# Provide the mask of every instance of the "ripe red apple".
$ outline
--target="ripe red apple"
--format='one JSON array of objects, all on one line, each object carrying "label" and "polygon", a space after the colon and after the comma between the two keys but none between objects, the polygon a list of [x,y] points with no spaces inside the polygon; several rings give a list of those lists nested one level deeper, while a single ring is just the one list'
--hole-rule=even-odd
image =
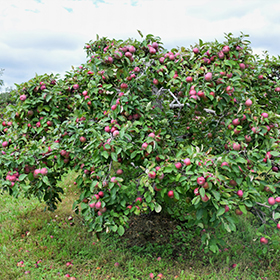
[{"label": "ripe red apple", "polygon": [[239,65],[241,70],[244,70],[246,67],[244,63],[240,63]]},{"label": "ripe red apple", "polygon": [[146,142],[142,144],[142,149],[146,149],[148,146],[148,142],[147,144]]},{"label": "ripe red apple", "polygon": [[48,171],[47,168],[42,168],[40,171],[40,172],[43,176],[47,175]]},{"label": "ripe red apple", "polygon": [[197,183],[200,185],[204,185],[205,181],[205,178],[204,177],[201,177],[197,178]]},{"label": "ripe red apple", "polygon": [[187,159],[184,159],[184,164],[187,166],[191,165],[191,160],[189,158],[185,158]]},{"label": "ripe red apple", "polygon": [[278,203],[280,203],[280,197],[278,197],[274,200]]},{"label": "ripe red apple", "polygon": [[89,205],[90,208],[95,208],[95,202],[91,203]]},{"label": "ripe red apple", "polygon": [[179,162],[175,164],[175,167],[178,169],[180,169],[182,166],[183,165]]},{"label": "ripe red apple", "polygon": [[156,173],[153,171],[149,173],[148,176],[149,178],[154,179],[156,177]]},{"label": "ripe red apple", "polygon": [[86,143],[86,138],[82,136],[80,138],[80,142],[84,143],[85,141]]},{"label": "ripe red apple", "polygon": [[100,209],[101,207],[101,201],[97,201],[95,205],[96,210],[97,209]]},{"label": "ripe red apple", "polygon": [[21,101],[25,101],[27,97],[25,96],[27,95],[21,95],[20,98]]},{"label": "ripe red apple", "polygon": [[103,191],[99,191],[98,193],[99,197],[103,198],[104,196],[104,192]]},{"label": "ripe red apple", "polygon": [[236,215],[242,215],[243,213],[240,209],[236,209],[235,211]]},{"label": "ripe red apple", "polygon": [[277,226],[278,229],[280,229],[280,223],[278,223]]},{"label": "ripe red apple", "polygon": [[225,213],[229,211],[230,209],[226,204],[225,209]]},{"label": "ripe red apple", "polygon": [[171,199],[172,198],[174,197],[174,193],[171,189],[168,193],[168,195]]},{"label": "ripe red apple", "polygon": [[194,79],[190,76],[189,75],[186,79],[186,82],[192,82],[193,80]]},{"label": "ripe red apple", "polygon": [[153,80],[153,84],[158,85],[159,83],[159,81],[158,80],[154,78]]},{"label": "ripe red apple", "polygon": [[41,175],[41,170],[39,169],[35,169],[33,174],[36,179],[39,175],[40,173]]},{"label": "ripe red apple", "polygon": [[243,191],[242,190],[238,190],[237,193],[238,196],[241,197],[243,196]]},{"label": "ripe red apple", "polygon": [[113,133],[114,138],[115,137],[119,135],[119,131],[117,130],[116,129]]},{"label": "ripe red apple", "polygon": [[116,110],[117,106],[115,103],[113,106],[112,104],[111,110],[114,110],[112,111]]},{"label": "ripe red apple", "polygon": [[249,98],[248,100],[246,100],[245,104],[248,108],[249,107],[252,105],[252,102]]},{"label": "ripe red apple", "polygon": [[150,47],[149,50],[150,54],[156,54],[156,49],[152,47]]},{"label": "ripe red apple", "polygon": [[154,187],[155,191],[160,191],[162,189],[157,188],[156,184]]},{"label": "ripe red apple", "polygon": [[226,162],[222,162],[221,167],[225,166],[229,166],[230,165]]},{"label": "ripe red apple", "polygon": [[8,142],[6,141],[5,140],[2,144],[3,149],[4,148],[8,146]]},{"label": "ripe red apple", "polygon": [[213,73],[210,72],[206,73],[204,77],[206,81],[211,81],[212,79],[212,74]]},{"label": "ripe red apple", "polygon": [[232,122],[234,126],[236,126],[240,124],[240,122],[238,118],[237,118],[232,121]]},{"label": "ripe red apple", "polygon": [[251,142],[252,139],[250,135],[245,135],[245,141],[247,142]]},{"label": "ripe red apple", "polygon": [[274,198],[273,197],[269,197],[268,199],[268,203],[271,205],[274,205],[276,202]]},{"label": "ripe red apple", "polygon": [[225,53],[228,53],[230,50],[229,46],[227,45],[225,46],[224,46],[222,50],[224,54]]},{"label": "ripe red apple", "polygon": [[194,53],[197,54],[199,53],[199,50],[196,46],[193,50]]},{"label": "ripe red apple", "polygon": [[268,241],[265,237],[261,237],[260,239],[260,243],[265,244],[269,243],[268,242]]},{"label": "ripe red apple", "polygon": [[122,169],[118,169],[116,172],[117,175],[119,175],[123,174],[123,170]]},{"label": "ripe red apple", "polygon": [[135,202],[139,201],[141,203],[142,202],[142,198],[141,197],[137,197],[135,201]]},{"label": "ripe red apple", "polygon": [[209,197],[207,195],[206,193],[204,197],[201,197],[201,198],[203,202],[207,202],[209,199]]},{"label": "ripe red apple", "polygon": [[235,151],[239,151],[241,147],[241,145],[237,143],[235,143],[233,144],[233,148]]},{"label": "ripe red apple", "polygon": [[110,179],[112,183],[117,183],[116,177],[113,177]]},{"label": "ripe red apple", "polygon": [[264,118],[268,118],[269,114],[268,116],[268,113],[265,113],[265,112],[260,115]]},{"label": "ripe red apple", "polygon": [[125,83],[122,83],[121,86],[122,89],[127,89],[128,87],[129,86]]}]

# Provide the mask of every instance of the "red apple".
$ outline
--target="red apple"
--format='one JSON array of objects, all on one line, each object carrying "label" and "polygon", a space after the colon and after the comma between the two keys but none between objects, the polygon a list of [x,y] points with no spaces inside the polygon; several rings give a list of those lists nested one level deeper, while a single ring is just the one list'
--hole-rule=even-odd
[{"label": "red apple", "polygon": [[245,141],[247,142],[251,142],[252,139],[251,136],[247,135],[245,135]]},{"label": "red apple", "polygon": [[240,124],[240,122],[238,118],[237,118],[232,121],[232,122],[234,126],[236,126]]},{"label": "red apple", "polygon": [[235,211],[236,215],[242,215],[243,213],[240,209],[236,209]]},{"label": "red apple", "polygon": [[40,171],[41,174],[45,176],[45,174],[46,176],[48,172],[47,168],[42,168]]},{"label": "red apple", "polygon": [[209,199],[209,198],[206,194],[204,195],[206,196],[202,197],[201,198],[203,202],[207,202]]},{"label": "red apple", "polygon": [[154,179],[156,177],[156,173],[153,171],[149,173],[148,176],[149,178]]},{"label": "red apple", "polygon": [[197,54],[199,53],[199,50],[196,46],[193,50],[194,53]]},{"label": "red apple", "polygon": [[246,100],[245,104],[248,108],[249,107],[252,105],[252,102],[249,98],[248,100]]},{"label": "red apple", "polygon": [[206,81],[211,81],[212,79],[212,74],[213,73],[210,72],[206,73],[204,77]]},{"label": "red apple", "polygon": [[243,196],[243,191],[242,190],[238,190],[237,193],[238,196],[241,197]]},{"label": "red apple", "polygon": [[170,190],[167,195],[171,198],[175,197],[174,196],[174,194],[173,190]]},{"label": "red apple", "polygon": [[180,169],[182,166],[183,165],[179,162],[175,164],[175,167],[178,169]]},{"label": "red apple", "polygon": [[184,159],[184,164],[187,166],[191,165],[191,160],[189,158],[185,158],[187,159]]},{"label": "red apple", "polygon": [[200,185],[204,185],[205,181],[205,178],[204,177],[201,177],[197,178],[197,183]]},{"label": "red apple", "polygon": [[233,148],[235,151],[239,151],[241,147],[241,145],[237,143],[235,143],[233,144]]},{"label": "red apple", "polygon": [[271,198],[268,198],[268,202],[270,205],[274,205],[276,202],[274,198],[273,197],[269,197]]},{"label": "red apple", "polygon": [[263,244],[267,244],[268,242],[268,241],[265,237],[261,237],[260,240],[261,243]]}]

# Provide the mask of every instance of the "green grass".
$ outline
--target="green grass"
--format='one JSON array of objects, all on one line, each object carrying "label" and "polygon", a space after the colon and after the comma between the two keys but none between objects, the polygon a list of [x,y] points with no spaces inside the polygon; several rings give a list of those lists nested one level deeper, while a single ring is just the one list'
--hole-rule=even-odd
[{"label": "green grass", "polygon": [[[77,279],[150,279],[148,274],[153,273],[156,280],[159,273],[163,274],[163,279],[262,279],[280,279],[280,238],[278,233],[271,232],[273,240],[279,241],[276,245],[268,247],[268,253],[261,255],[260,252],[265,245],[261,245],[256,234],[256,227],[254,218],[249,215],[240,218],[237,232],[226,236],[225,240],[227,251],[222,250],[218,255],[203,252],[200,248],[200,236],[193,231],[180,229],[178,226],[169,237],[169,241],[160,242],[166,237],[163,232],[159,232],[156,242],[138,244],[134,237],[142,233],[133,234],[120,238],[115,235],[103,235],[100,241],[84,227],[82,218],[72,212],[72,202],[79,195],[73,183],[74,173],[69,173],[60,184],[65,189],[65,197],[55,213],[44,212],[45,205],[40,203],[35,199],[28,200],[23,198],[16,199],[5,194],[0,197],[0,280],[31,279],[67,279],[64,275],[69,274]],[[70,216],[74,217],[72,221],[67,221]],[[237,264],[237,268],[232,268],[232,264]],[[71,261],[71,265],[67,267],[66,263]],[[114,266],[117,261],[120,266]],[[22,267],[18,262],[23,261]],[[130,246],[134,242],[136,246]]]}]

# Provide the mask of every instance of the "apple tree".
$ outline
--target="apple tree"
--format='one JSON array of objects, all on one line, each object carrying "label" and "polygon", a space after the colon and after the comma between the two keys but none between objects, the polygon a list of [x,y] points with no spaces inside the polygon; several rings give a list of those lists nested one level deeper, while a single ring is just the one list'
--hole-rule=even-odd
[{"label": "apple tree", "polygon": [[0,157],[1,188],[16,197],[21,193],[28,197],[34,195],[45,202],[50,210],[54,211],[63,191],[56,184],[69,169],[75,169],[78,175],[76,181],[80,196],[73,206],[76,211],[80,211],[91,230],[97,232],[116,232],[123,235],[130,216],[154,212],[167,212],[174,218],[186,223],[190,227],[205,229],[202,239],[206,249],[217,252],[221,242],[220,237],[215,237],[214,232],[218,226],[225,232],[236,231],[236,216],[251,212],[260,218],[261,223],[279,230],[280,176],[280,142],[279,129],[280,117],[279,94],[280,90],[279,71],[279,59],[266,53],[262,56],[254,55],[246,35],[242,34],[238,37],[228,34],[223,42],[199,42],[189,48],[182,47],[165,50],[160,38],[149,34],[145,38],[139,30],[141,41],[132,39],[122,40],[99,38],[84,45],[87,56],[86,62],[66,73],[62,80],[56,75],[39,75],[25,83],[21,84],[11,93],[13,102],[6,109],[0,129],[2,150]]}]

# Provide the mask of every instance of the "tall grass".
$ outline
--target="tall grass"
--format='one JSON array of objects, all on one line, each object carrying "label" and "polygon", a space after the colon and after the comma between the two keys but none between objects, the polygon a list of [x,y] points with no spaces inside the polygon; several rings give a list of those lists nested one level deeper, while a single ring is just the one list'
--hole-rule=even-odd
[{"label": "tall grass", "polygon": [[[236,233],[228,235],[225,239],[226,245],[218,255],[203,252],[200,248],[199,236],[193,231],[177,226],[171,235],[168,242],[160,242],[161,232],[157,242],[138,244],[134,246],[128,246],[133,242],[132,237],[120,238],[115,235],[102,235],[100,241],[84,226],[82,218],[72,212],[72,203],[79,194],[73,183],[76,173],[71,172],[61,180],[60,186],[65,190],[63,201],[54,213],[44,211],[45,206],[39,203],[36,199],[14,198],[4,194],[0,196],[0,279],[6,280],[25,279],[67,279],[65,275],[78,279],[150,279],[149,273],[153,273],[155,279],[198,279],[280,279],[280,240],[279,233],[271,232],[273,240],[279,240],[279,246],[268,247],[268,251],[265,255],[260,253],[264,245],[261,245],[256,234],[256,224],[253,216],[248,215],[240,218]],[[235,269],[231,266],[236,263]]]}]

